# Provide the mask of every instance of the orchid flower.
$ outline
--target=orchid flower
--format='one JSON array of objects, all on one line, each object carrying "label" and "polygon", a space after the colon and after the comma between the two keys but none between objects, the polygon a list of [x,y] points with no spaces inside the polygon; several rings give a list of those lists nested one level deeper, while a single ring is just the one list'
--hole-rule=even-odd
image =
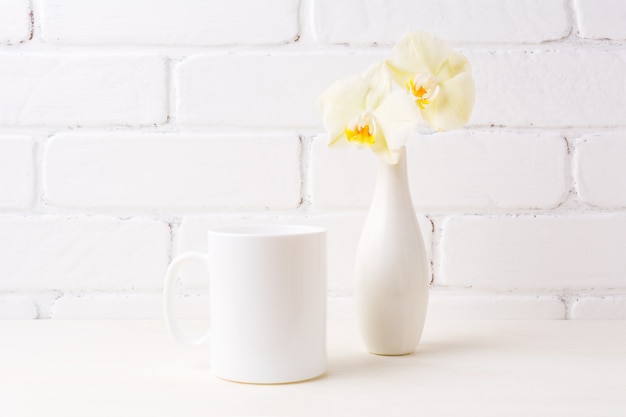
[{"label": "orchid flower", "polygon": [[330,135],[329,146],[352,144],[370,149],[389,164],[397,164],[401,150],[416,127],[420,116],[412,98],[402,90],[392,91],[392,79],[384,63],[377,63],[368,68],[364,73],[336,81],[319,98],[317,104],[324,126]]},{"label": "orchid flower", "polygon": [[407,34],[398,40],[393,50],[393,59],[387,62],[388,67],[395,82],[412,96],[420,111],[423,119],[432,128],[438,130],[446,130],[458,128],[467,123],[473,107],[474,99],[474,84],[469,63],[463,55],[450,49],[445,42],[432,35],[420,32]]}]

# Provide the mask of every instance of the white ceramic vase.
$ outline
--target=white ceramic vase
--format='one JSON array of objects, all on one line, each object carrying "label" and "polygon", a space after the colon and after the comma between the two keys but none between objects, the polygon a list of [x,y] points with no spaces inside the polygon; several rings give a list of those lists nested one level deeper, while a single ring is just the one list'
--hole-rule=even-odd
[{"label": "white ceramic vase", "polygon": [[429,281],[426,255],[423,240],[411,199],[407,173],[406,152],[403,148],[399,162],[395,165],[389,165],[380,160],[374,195],[364,226],[357,251],[355,267],[355,295],[358,325],[364,344],[369,352],[381,355],[402,355],[414,352],[420,340],[427,312]]}]

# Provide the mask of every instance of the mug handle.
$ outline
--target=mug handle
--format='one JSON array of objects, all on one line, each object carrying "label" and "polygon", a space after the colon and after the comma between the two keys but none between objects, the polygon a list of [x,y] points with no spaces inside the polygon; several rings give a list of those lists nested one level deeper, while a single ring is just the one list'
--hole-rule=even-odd
[{"label": "mug handle", "polygon": [[170,333],[176,340],[185,345],[190,346],[195,346],[208,343],[210,335],[210,330],[199,338],[193,339],[184,335],[180,329],[174,315],[175,281],[176,276],[179,269],[183,263],[191,260],[200,261],[208,269],[209,264],[208,257],[205,253],[197,252],[186,252],[176,257],[171,263],[167,269],[164,286],[164,315],[167,327]]}]

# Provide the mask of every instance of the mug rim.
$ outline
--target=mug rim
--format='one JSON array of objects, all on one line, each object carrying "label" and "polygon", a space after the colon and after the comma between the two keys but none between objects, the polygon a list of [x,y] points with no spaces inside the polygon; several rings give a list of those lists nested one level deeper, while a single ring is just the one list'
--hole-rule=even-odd
[{"label": "mug rim", "polygon": [[245,225],[223,226],[209,230],[209,234],[243,237],[255,237],[262,238],[275,237],[298,236],[320,234],[326,233],[326,229],[322,227],[309,225],[287,224],[255,224],[251,225]]}]

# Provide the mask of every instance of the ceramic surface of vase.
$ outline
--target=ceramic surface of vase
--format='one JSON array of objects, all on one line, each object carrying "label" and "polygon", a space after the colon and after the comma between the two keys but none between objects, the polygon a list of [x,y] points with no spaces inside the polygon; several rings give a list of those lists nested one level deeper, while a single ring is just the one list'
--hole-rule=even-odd
[{"label": "ceramic surface of vase", "polygon": [[369,352],[382,355],[404,355],[415,351],[422,333],[426,315],[428,301],[429,281],[426,254],[422,236],[411,199],[407,174],[406,153],[404,149],[397,165],[388,165],[380,160],[374,196],[364,226],[357,251],[355,267],[355,296],[359,329],[364,343]]}]

